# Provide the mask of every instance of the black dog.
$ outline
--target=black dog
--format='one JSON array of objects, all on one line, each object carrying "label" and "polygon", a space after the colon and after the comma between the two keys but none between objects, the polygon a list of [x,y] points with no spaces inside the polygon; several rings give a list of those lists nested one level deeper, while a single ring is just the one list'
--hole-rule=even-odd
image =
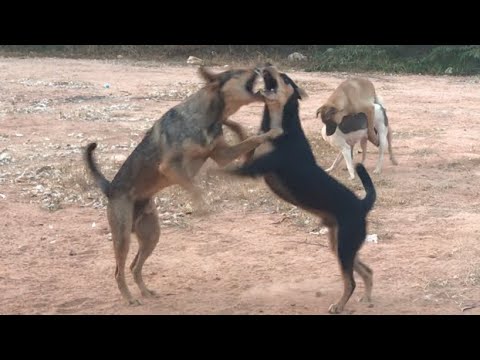
[{"label": "black dog", "polygon": [[360,261],[357,254],[365,240],[366,234],[366,216],[372,208],[376,199],[376,192],[372,181],[363,165],[357,164],[356,170],[366,191],[365,199],[358,199],[354,193],[330,176],[317,165],[313,152],[301,126],[299,115],[299,101],[307,94],[293,82],[286,74],[280,73],[272,66],[267,66],[263,71],[266,89],[263,93],[265,100],[265,105],[261,129],[264,133],[274,128],[281,128],[283,134],[270,142],[273,150],[240,167],[230,169],[226,172],[239,176],[257,177],[262,176],[272,191],[281,198],[320,217],[329,229],[330,248],[337,254],[344,282],[344,291],[340,300],[329,308],[330,313],[340,313],[355,290],[354,271],[360,275],[365,284],[365,294],[362,299],[370,302],[373,282],[371,269]]}]

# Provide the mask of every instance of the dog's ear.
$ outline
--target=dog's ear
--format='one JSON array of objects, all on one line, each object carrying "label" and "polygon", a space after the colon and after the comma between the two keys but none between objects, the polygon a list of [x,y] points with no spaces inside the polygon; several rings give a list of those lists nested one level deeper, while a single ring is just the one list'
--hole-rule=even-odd
[{"label": "dog's ear", "polygon": [[213,82],[218,79],[218,74],[216,74],[209,69],[205,68],[204,66],[200,66],[198,70],[198,74],[205,80],[209,83]]},{"label": "dog's ear", "polygon": [[[298,89],[296,89],[300,100],[304,100],[308,98],[309,97],[306,91],[303,89],[299,87],[296,88]],[[317,116],[318,118],[318,115]]]},{"label": "dog's ear", "polygon": [[337,113],[337,109],[335,107],[323,105],[317,111],[317,119],[320,114],[323,123],[327,124],[328,121],[333,121],[333,118],[336,113]]}]

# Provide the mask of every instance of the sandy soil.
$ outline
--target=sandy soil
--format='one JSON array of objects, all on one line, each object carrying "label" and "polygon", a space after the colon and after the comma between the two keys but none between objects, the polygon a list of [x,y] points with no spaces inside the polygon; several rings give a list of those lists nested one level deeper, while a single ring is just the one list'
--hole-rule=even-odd
[{"label": "sandy soil", "polygon": [[[81,158],[82,147],[92,140],[99,143],[97,154],[102,170],[111,177],[154,121],[201,85],[194,68],[147,62],[0,58],[0,314],[326,314],[329,305],[341,295],[342,285],[337,262],[327,248],[327,235],[320,232],[316,219],[275,198],[261,181],[225,181],[202,171],[197,178],[211,206],[211,213],[203,217],[189,215],[190,199],[179,187],[171,187],[157,197],[162,229],[160,242],[143,269],[146,283],[162,295],[156,299],[146,299],[143,306],[129,307],[122,301],[114,280],[114,259],[105,212],[105,200],[86,175]],[[394,134],[394,149],[400,164],[395,167],[385,158],[383,174],[372,176],[378,192],[378,202],[369,217],[369,234],[378,234],[378,243],[366,243],[361,252],[363,260],[374,269],[374,302],[372,308],[356,301],[363,289],[361,281],[346,308],[346,314],[480,314],[480,144],[480,89],[478,77],[399,76],[384,74],[367,74],[385,101]],[[320,123],[315,117],[316,110],[340,81],[351,75],[342,73],[306,73],[286,70],[310,95],[301,108],[303,123],[321,166],[329,167],[337,153],[320,138]],[[243,109],[233,117],[254,132],[258,126],[262,109],[261,105],[253,105]],[[360,180],[350,181],[344,165],[332,174],[363,197]],[[370,145],[366,165],[371,174],[377,160],[377,150]],[[137,243],[133,239],[129,257],[133,257]],[[129,275],[128,282],[136,295],[138,291]]]}]

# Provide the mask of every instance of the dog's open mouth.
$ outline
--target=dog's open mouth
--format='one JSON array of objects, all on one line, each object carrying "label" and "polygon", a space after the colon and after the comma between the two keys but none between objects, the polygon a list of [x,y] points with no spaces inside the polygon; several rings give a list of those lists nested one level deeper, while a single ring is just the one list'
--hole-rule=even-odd
[{"label": "dog's open mouth", "polygon": [[278,88],[278,83],[277,81],[268,70],[264,70],[263,72],[263,76],[265,87],[264,93],[267,95],[275,94]]}]

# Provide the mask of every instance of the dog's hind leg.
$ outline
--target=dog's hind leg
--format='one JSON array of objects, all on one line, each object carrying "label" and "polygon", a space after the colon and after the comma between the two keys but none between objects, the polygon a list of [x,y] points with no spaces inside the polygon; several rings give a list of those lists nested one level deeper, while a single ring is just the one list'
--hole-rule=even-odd
[{"label": "dog's hind leg", "polygon": [[387,146],[387,137],[382,133],[380,137],[379,155],[376,167],[374,171],[372,171],[376,174],[380,174],[381,173],[384,155],[385,150]]},{"label": "dog's hind leg", "polygon": [[395,165],[398,165],[398,161],[395,158],[392,148],[392,131],[390,126],[389,125],[387,134],[388,144],[388,148],[391,162]]},{"label": "dog's hind leg", "polygon": [[369,105],[365,108],[367,117],[367,128],[368,140],[370,140],[374,145],[378,147],[379,145],[379,141],[377,133],[376,134],[374,126],[375,124],[375,108],[373,104]]},{"label": "dog's hind leg", "polygon": [[148,289],[143,281],[142,270],[144,264],[147,258],[151,255],[159,240],[160,234],[160,229],[157,209],[152,198],[145,203],[137,205],[142,207],[138,210],[136,219],[134,225],[134,231],[137,237],[139,246],[138,251],[130,267],[135,281],[141,292],[144,297],[157,296],[155,292]]},{"label": "dog's hind leg", "polygon": [[362,158],[361,162],[363,165],[366,159],[367,154],[367,150],[368,138],[366,137],[361,139],[360,143],[362,151]]},{"label": "dog's hind leg", "polygon": [[344,284],[344,291],[339,301],[329,307],[329,313],[338,313],[342,312],[346,304],[355,290],[356,284],[353,276],[355,257],[360,245],[354,239],[359,235],[354,233],[351,229],[357,228],[348,226],[348,228],[345,224],[342,226],[338,226],[337,235],[337,252],[343,280]]},{"label": "dog's hind leg", "polygon": [[370,267],[369,267],[361,261],[357,255],[354,262],[354,271],[358,273],[362,279],[364,283],[365,287],[365,291],[364,295],[360,299],[360,301],[365,302],[371,302],[371,298],[373,283],[373,272]]},{"label": "dog's hind leg", "polygon": [[322,224],[328,228],[329,246],[330,250],[337,256],[337,227],[335,223],[324,219],[322,219]]},{"label": "dog's hind leg", "polygon": [[125,276],[125,266],[130,244],[130,237],[132,228],[133,214],[133,203],[124,197],[120,199],[114,199],[110,200],[107,210],[108,218],[112,235],[112,239],[116,263],[115,277],[117,282],[118,287],[124,299],[131,305],[141,305],[140,301],[134,298],[130,292],[126,283]]}]

